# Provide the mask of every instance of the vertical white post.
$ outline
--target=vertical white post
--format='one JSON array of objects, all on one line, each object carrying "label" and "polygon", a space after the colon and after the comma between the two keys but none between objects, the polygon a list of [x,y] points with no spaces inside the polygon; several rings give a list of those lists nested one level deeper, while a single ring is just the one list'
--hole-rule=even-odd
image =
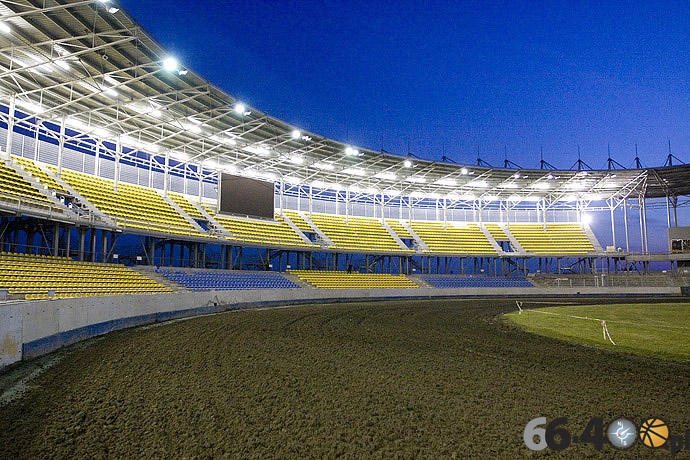
[{"label": "vertical white post", "polygon": [[120,161],[122,153],[122,144],[120,140],[119,136],[118,136],[116,144],[115,162],[114,183],[114,191],[117,192],[118,188],[119,181],[120,175]]},{"label": "vertical white post", "polygon": [[61,176],[62,171],[62,167],[64,152],[64,147],[66,135],[65,131],[66,129],[65,124],[66,126],[66,117],[64,114],[61,119],[60,125],[59,142],[58,148],[57,169],[57,175]]},{"label": "vertical white post", "polygon": [[14,93],[10,98],[8,118],[8,122],[6,143],[6,147],[4,152],[2,152],[2,156],[3,160],[8,161],[10,158],[12,146],[13,132],[15,121],[15,97]]}]

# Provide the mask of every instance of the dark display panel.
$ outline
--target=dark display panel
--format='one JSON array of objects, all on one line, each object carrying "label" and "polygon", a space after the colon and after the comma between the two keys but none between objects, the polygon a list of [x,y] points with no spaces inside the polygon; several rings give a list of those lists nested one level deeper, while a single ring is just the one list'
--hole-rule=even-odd
[{"label": "dark display panel", "polygon": [[274,219],[274,183],[252,179],[221,173],[220,189],[219,194],[220,200],[219,207],[220,213],[248,216]]}]

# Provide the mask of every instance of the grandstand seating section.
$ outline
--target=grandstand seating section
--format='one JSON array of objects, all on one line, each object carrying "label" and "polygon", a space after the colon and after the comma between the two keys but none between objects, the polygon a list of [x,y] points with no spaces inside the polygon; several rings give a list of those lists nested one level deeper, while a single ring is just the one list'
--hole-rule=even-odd
[{"label": "grandstand seating section", "polygon": [[23,169],[36,178],[47,188],[59,192],[65,192],[64,187],[35,163],[29,159],[13,155],[12,160],[23,168]]},{"label": "grandstand seating section", "polygon": [[401,247],[382,224],[379,219],[373,218],[345,216],[316,213],[311,213],[311,219],[314,223],[334,244],[333,249],[356,251],[387,252],[413,252],[409,249]]},{"label": "grandstand seating section", "polygon": [[298,276],[299,279],[308,283],[317,288],[332,289],[364,289],[387,288],[418,288],[419,286],[412,280],[404,275],[358,273],[358,272],[349,273],[342,271],[322,271],[296,270],[288,273]]},{"label": "grandstand seating section", "polygon": [[120,182],[115,190],[114,181],[74,171],[63,169],[61,178],[99,209],[117,221],[118,225],[123,225],[131,229],[152,231],[184,236],[204,237],[209,235],[200,233],[161,196],[154,189]]},{"label": "grandstand seating section", "polygon": [[308,222],[296,211],[284,210],[283,212],[285,216],[291,220],[302,232],[307,233],[312,233],[315,231]]},{"label": "grandstand seating section", "polygon": [[497,276],[437,275],[424,275],[419,277],[432,287],[437,288],[504,288],[527,287],[535,287],[532,283],[524,277],[520,276],[501,277]]},{"label": "grandstand seating section", "polygon": [[414,239],[413,236],[407,229],[399,220],[393,219],[386,219],[386,222],[397,235],[400,239]]},{"label": "grandstand seating section", "polygon": [[206,218],[200,210],[185,197],[179,193],[169,192],[168,195],[184,212],[194,219],[202,220],[206,220]]},{"label": "grandstand seating section", "polygon": [[196,291],[219,290],[270,289],[293,289],[302,287],[278,273],[272,272],[265,273],[257,272],[211,271],[196,271],[190,272],[178,270],[162,269],[157,269],[156,273],[188,289]]},{"label": "grandstand seating section", "polygon": [[228,216],[223,216],[216,214],[207,206],[206,210],[216,221],[222,225],[224,229],[232,235],[232,239],[249,244],[264,245],[286,246],[299,248],[318,247],[317,245],[305,242],[303,238],[294,231],[282,218],[278,217],[273,221],[254,220]]},{"label": "grandstand seating section", "polygon": [[493,238],[497,241],[509,241],[509,238],[503,229],[500,224],[494,223],[486,223],[484,225]]},{"label": "grandstand seating section", "polygon": [[[497,254],[495,248],[480,227],[484,226],[493,240],[500,242],[510,241],[512,235],[526,253],[537,255],[587,255],[596,250],[580,223],[515,223],[509,224],[489,223],[485,224],[429,221],[413,221],[408,224],[394,218],[385,221],[395,235],[404,240],[420,240],[429,247],[423,253],[446,255],[492,256]],[[116,192],[112,180],[64,169],[61,178],[92,204],[121,225],[134,230],[145,230],[182,236],[216,238],[211,232],[201,232],[183,214],[199,221],[207,220],[201,210],[182,194],[171,192],[167,195],[183,211],[182,215],[154,189],[120,182]],[[286,209],[283,214],[303,233],[314,233],[316,228],[333,243],[329,248],[334,250],[378,253],[413,253],[413,250],[400,245],[378,218],[312,213],[308,214]],[[251,245],[301,248],[319,248],[318,244],[307,241],[279,215],[274,222],[219,215],[205,202],[202,206],[224,228],[228,240]],[[34,205],[61,209],[8,165],[1,163],[0,168],[0,188],[3,198],[17,201],[21,198]],[[38,180],[46,188],[59,192],[65,192],[62,185],[30,159],[13,156],[13,161]],[[409,231],[406,224],[415,232],[415,236]],[[54,174],[57,167],[49,165]]]},{"label": "grandstand seating section", "polygon": [[4,201],[8,201],[13,204],[17,204],[21,201],[22,205],[26,205],[41,208],[51,208],[59,213],[62,209],[49,200],[46,196],[23,177],[12,167],[0,161],[0,193],[0,197]]},{"label": "grandstand seating section", "polygon": [[450,222],[444,225],[444,222],[428,221],[413,221],[410,226],[418,236],[428,245],[430,253],[447,254],[488,255],[497,255],[496,251],[477,224],[471,223],[464,225],[460,225]]},{"label": "grandstand seating section", "polygon": [[56,298],[107,295],[142,294],[157,294],[174,292],[169,288],[133,269],[122,265],[100,263],[80,262],[64,257],[10,253],[2,252],[0,256],[0,289],[6,289],[10,295],[23,296],[27,299],[47,299],[49,291],[53,291]]},{"label": "grandstand seating section", "polygon": [[525,251],[539,255],[584,255],[595,250],[581,225],[574,223],[549,223],[545,225],[541,223],[514,223],[509,226],[510,231]]}]

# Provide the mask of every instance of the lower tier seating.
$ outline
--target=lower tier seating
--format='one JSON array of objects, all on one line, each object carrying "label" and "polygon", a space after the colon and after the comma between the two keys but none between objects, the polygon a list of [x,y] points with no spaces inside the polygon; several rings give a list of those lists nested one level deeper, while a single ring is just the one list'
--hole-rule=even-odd
[{"label": "lower tier seating", "polygon": [[191,290],[197,291],[220,290],[239,290],[262,289],[290,289],[300,288],[302,287],[278,273],[269,272],[265,273],[239,272],[229,271],[202,271],[188,272],[177,270],[157,269],[156,273]]},{"label": "lower tier seating", "polygon": [[8,294],[29,299],[45,299],[52,292],[56,298],[108,295],[143,294],[151,294],[172,293],[171,289],[133,269],[122,265],[102,263],[80,262],[64,257],[8,253],[2,252],[0,256],[0,289],[6,289]]},{"label": "lower tier seating", "polygon": [[299,270],[289,272],[299,277],[299,279],[308,283],[317,288],[332,289],[365,289],[388,288],[418,288],[419,286],[413,281],[404,275],[378,274],[364,274],[355,272],[351,273],[340,271],[320,271]]}]

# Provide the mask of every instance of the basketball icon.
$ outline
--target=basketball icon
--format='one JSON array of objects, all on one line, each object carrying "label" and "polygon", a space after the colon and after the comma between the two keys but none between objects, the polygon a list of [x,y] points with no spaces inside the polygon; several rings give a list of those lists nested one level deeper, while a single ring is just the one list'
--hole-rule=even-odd
[{"label": "basketball icon", "polygon": [[649,418],[642,423],[639,430],[639,437],[643,444],[652,448],[660,448],[666,443],[669,435],[669,428],[663,420],[656,418]]}]

